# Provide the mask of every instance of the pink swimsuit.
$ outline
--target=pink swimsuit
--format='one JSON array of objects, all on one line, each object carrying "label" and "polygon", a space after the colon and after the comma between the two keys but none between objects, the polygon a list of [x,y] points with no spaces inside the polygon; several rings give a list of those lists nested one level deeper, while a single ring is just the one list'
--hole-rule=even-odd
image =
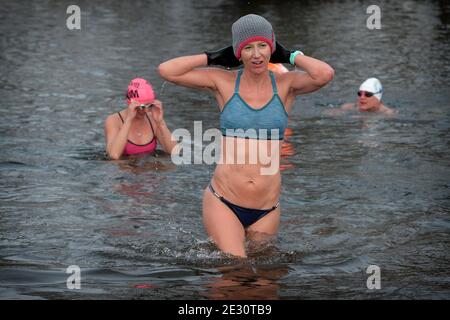
[{"label": "pink swimsuit", "polygon": [[[148,143],[142,145],[136,144],[128,140],[124,150],[123,155],[130,155],[146,153],[150,153],[156,150],[157,142],[155,135],[154,135],[153,139]],[[149,122],[152,129],[153,134],[155,134],[150,120],[146,113],[146,116]],[[118,111],[118,115],[124,124],[124,121],[120,113]]]}]

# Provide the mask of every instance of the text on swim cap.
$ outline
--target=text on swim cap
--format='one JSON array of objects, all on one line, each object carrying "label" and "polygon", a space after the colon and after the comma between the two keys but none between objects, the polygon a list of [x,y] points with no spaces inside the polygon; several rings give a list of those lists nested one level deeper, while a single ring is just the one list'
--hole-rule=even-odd
[{"label": "text on swim cap", "polygon": [[127,97],[127,99],[138,98],[139,98],[139,94],[137,90],[128,90]]},{"label": "text on swim cap", "polygon": [[133,81],[129,84],[131,85],[135,87],[135,88],[139,88],[140,83],[138,82],[133,82]]}]

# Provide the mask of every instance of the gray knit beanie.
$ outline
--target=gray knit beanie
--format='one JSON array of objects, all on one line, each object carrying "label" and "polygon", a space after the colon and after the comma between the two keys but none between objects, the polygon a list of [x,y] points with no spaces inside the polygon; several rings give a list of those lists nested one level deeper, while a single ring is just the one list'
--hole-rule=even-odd
[{"label": "gray knit beanie", "polygon": [[232,41],[234,53],[237,58],[240,59],[241,51],[245,45],[251,42],[256,41],[262,41],[267,42],[271,49],[272,54],[275,50],[275,37],[272,26],[269,21],[262,17],[254,14],[249,14],[238,19],[232,26]]}]

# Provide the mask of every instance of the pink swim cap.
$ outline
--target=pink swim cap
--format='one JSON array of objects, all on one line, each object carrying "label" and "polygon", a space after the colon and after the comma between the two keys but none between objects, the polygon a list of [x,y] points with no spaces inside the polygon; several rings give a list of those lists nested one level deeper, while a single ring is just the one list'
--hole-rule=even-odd
[{"label": "pink swim cap", "polygon": [[129,83],[127,91],[126,100],[129,105],[132,98],[142,104],[152,103],[155,99],[155,95],[152,87],[145,79],[141,78],[135,78]]}]

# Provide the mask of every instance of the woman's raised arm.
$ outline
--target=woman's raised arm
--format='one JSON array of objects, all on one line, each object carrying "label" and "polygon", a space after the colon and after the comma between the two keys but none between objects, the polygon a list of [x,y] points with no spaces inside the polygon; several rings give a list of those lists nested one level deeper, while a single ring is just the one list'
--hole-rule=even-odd
[{"label": "woman's raised arm", "polygon": [[[217,72],[217,69],[207,69],[207,54],[200,54],[199,55],[185,56],[180,57],[169,60],[159,65],[158,70],[160,76],[166,80],[176,84],[192,88],[215,90],[216,86],[214,82],[214,72]],[[203,68],[205,69],[198,69]]]}]

